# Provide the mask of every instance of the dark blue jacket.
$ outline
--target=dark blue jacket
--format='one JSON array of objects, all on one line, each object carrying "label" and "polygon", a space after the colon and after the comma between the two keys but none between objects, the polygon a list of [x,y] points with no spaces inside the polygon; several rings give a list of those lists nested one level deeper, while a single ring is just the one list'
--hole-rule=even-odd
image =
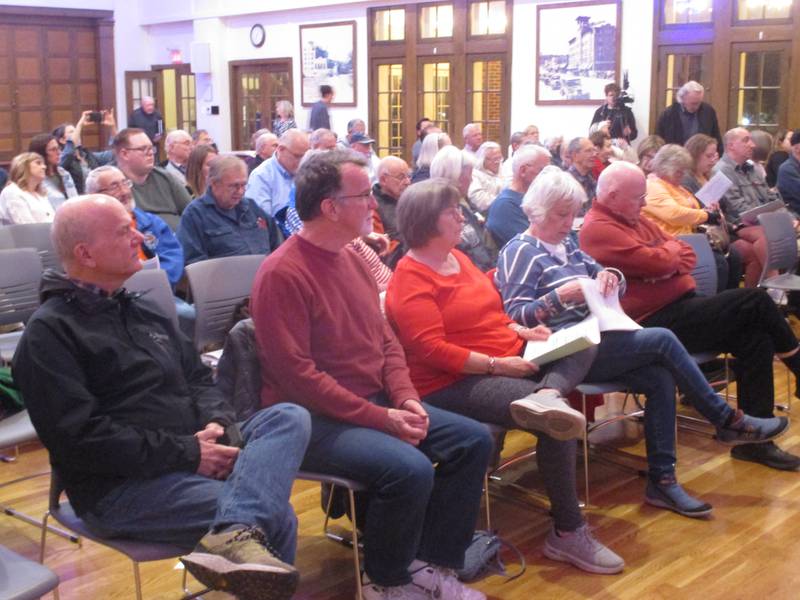
[{"label": "dark blue jacket", "polygon": [[490,206],[488,213],[487,228],[490,232],[499,250],[514,236],[526,230],[530,222],[520,207],[524,195],[509,188],[504,188]]},{"label": "dark blue jacket", "polygon": [[186,264],[217,257],[253,254],[268,254],[278,246],[280,239],[274,220],[265,213],[251,200],[245,197],[231,212],[219,209],[210,188],[205,195],[191,202],[182,215],[177,232],[177,236],[183,248]]},{"label": "dark blue jacket", "polygon": [[788,158],[782,163],[778,170],[777,185],[779,191],[785,202],[793,213],[800,214],[800,162],[794,155],[790,154]]},{"label": "dark blue jacket", "polygon": [[182,246],[165,221],[156,215],[149,213],[138,208],[134,208],[134,214],[138,231],[144,235],[143,248],[148,258],[158,255],[160,268],[165,271],[173,288],[182,277],[184,266],[184,256]]}]

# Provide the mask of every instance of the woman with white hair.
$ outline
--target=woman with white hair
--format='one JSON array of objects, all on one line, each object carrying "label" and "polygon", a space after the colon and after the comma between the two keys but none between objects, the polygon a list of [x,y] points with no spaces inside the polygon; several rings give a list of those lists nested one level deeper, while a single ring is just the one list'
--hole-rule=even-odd
[{"label": "woman with white hair", "polygon": [[472,180],[467,194],[469,203],[482,214],[486,215],[491,204],[499,194],[503,187],[503,181],[500,175],[500,167],[503,159],[500,145],[494,142],[488,141],[481,144],[475,155],[476,164],[472,174]]},{"label": "woman with white hair", "polygon": [[[690,517],[702,517],[711,513],[712,507],[688,494],[677,481],[675,474],[675,385],[703,416],[716,426],[716,440],[732,446],[775,438],[786,430],[788,422],[781,418],[757,419],[727,405],[711,388],[694,361],[673,333],[664,328],[646,328],[632,331],[604,331],[597,349],[597,355],[586,376],[587,382],[616,381],[647,397],[644,420],[648,469],[645,502]],[[495,279],[507,312],[519,325],[527,327],[545,326],[554,331],[581,322],[589,313],[579,279],[595,279],[598,291],[606,296],[623,292],[625,285],[622,273],[615,269],[605,269],[578,248],[570,233],[573,220],[585,199],[584,191],[574,178],[555,167],[545,167],[524,196],[522,207],[531,221],[528,230],[509,241],[501,252]]]},{"label": "woman with white hair", "polygon": [[[673,144],[666,144],[660,148],[653,158],[650,164],[652,171],[647,178],[646,204],[641,212],[668,234],[675,236],[698,232],[701,227],[718,225],[724,228],[726,224],[720,212],[718,202],[705,209],[694,195],[682,185],[687,175],[693,171],[694,163],[691,153],[684,147]],[[741,276],[741,259],[736,253],[729,262],[725,254],[729,250],[713,238],[709,237],[714,253],[717,269],[717,291],[738,287]],[[715,144],[712,137],[704,136]]]},{"label": "woman with white hair", "polygon": [[445,133],[428,133],[423,140],[421,146],[415,169],[412,174],[411,181],[413,184],[430,178],[430,166],[440,149],[452,144],[449,136]]},{"label": "woman with white hair", "polygon": [[442,178],[448,181],[458,189],[461,195],[459,206],[464,220],[464,224],[461,230],[461,242],[457,245],[458,249],[466,254],[480,270],[485,272],[495,267],[497,258],[497,252],[485,228],[485,219],[469,203],[467,199],[467,193],[471,183],[475,160],[473,156],[451,145],[447,145],[436,154],[431,164],[430,171],[431,177]]}]

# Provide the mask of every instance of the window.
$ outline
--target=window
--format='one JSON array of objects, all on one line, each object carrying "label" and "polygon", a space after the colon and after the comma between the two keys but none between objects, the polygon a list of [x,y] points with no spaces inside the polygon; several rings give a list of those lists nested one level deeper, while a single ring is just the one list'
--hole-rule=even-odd
[{"label": "window", "polygon": [[440,4],[442,5],[422,6],[420,13],[420,38],[449,38],[453,36],[453,6],[449,4]]},{"label": "window", "polygon": [[679,88],[689,81],[698,81],[706,86],[705,101],[710,102],[710,88],[707,84],[710,80],[704,69],[708,56],[709,49],[696,51],[698,52],[680,53],[667,52],[663,58],[664,62],[662,73],[664,88],[664,105],[659,105],[662,109],[671,105],[676,99],[675,95]]},{"label": "window", "polygon": [[451,62],[427,62],[422,64],[422,79],[420,87],[421,103],[422,108],[421,113],[429,117],[444,131],[450,133],[451,107]]},{"label": "window", "polygon": [[469,74],[470,84],[467,90],[468,98],[468,118],[470,122],[480,123],[484,139],[499,142],[503,140],[501,119],[503,108],[502,90],[503,70],[503,61],[499,59],[489,60],[478,60],[472,62]]},{"label": "window", "polygon": [[741,21],[760,20],[789,19],[791,15],[792,0],[737,0],[737,20]]},{"label": "window", "polygon": [[373,31],[374,41],[400,41],[404,39],[405,27],[405,9],[387,9],[374,11]]},{"label": "window", "polygon": [[471,36],[488,35],[499,35],[505,33],[507,24],[505,0],[493,0],[491,1],[483,1],[470,3],[469,31]]},{"label": "window", "polygon": [[668,25],[701,23],[711,23],[712,19],[712,0],[665,0],[664,5],[663,22]]},{"label": "window", "polygon": [[775,131],[779,127],[781,108],[780,103],[783,65],[783,52],[779,50],[747,50],[734,52],[734,70],[738,71],[733,92],[735,125],[754,127]]},{"label": "window", "polygon": [[195,76],[192,74],[180,74],[181,98],[181,120],[179,127],[192,134],[196,129],[196,103]]},{"label": "window", "polygon": [[405,149],[403,134],[403,81],[403,64],[379,64],[377,68],[376,88],[377,100],[377,129],[376,150],[378,155],[382,158],[388,155],[402,156]]}]

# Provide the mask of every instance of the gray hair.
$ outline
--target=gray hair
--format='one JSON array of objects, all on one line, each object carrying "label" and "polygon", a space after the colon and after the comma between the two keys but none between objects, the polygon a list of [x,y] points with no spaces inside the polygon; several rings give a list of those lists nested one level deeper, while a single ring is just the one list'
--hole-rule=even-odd
[{"label": "gray hair", "polygon": [[681,103],[688,93],[704,93],[705,89],[701,84],[695,81],[691,80],[683,85],[676,93],[676,100]]},{"label": "gray hair", "polygon": [[309,137],[309,143],[312,148],[316,148],[320,144],[327,138],[329,137],[333,139],[334,143],[336,142],[336,137],[334,133],[330,130],[326,128],[318,128],[311,133]]},{"label": "gray hair", "polygon": [[525,136],[523,132],[521,131],[515,131],[510,137],[509,144],[511,145],[520,144]]},{"label": "gray hair", "polygon": [[692,169],[694,162],[690,153],[682,146],[675,144],[666,144],[660,148],[651,161],[650,165],[651,169],[658,177],[670,180],[675,178],[676,175],[682,171],[686,172]]},{"label": "gray hair", "polygon": [[447,180],[451,183],[456,184],[464,171],[475,166],[475,158],[469,154],[451,145],[444,147],[437,153],[432,162],[430,168],[430,173],[432,178],[442,178]]},{"label": "gray hair", "polygon": [[582,137],[577,137],[570,140],[570,141],[567,147],[567,156],[570,157],[574,156],[580,149],[583,140],[588,140],[588,138]]},{"label": "gray hair", "polygon": [[356,119],[351,119],[347,124],[347,129],[348,133],[352,132],[357,124],[361,123],[360,124],[365,126],[365,122],[364,120],[359,118],[354,118]]},{"label": "gray hair", "polygon": [[550,165],[545,167],[530,186],[523,198],[521,206],[531,223],[540,222],[557,203],[564,201],[570,202],[576,212],[587,200],[586,193],[576,179],[566,172],[555,166]]},{"label": "gray hair", "polygon": [[99,181],[100,177],[105,173],[116,173],[122,175],[124,178],[124,174],[118,167],[111,165],[104,165],[91,170],[85,179],[85,192],[88,194],[93,194],[98,193],[100,188]]},{"label": "gray hair", "polygon": [[217,182],[229,171],[236,169],[240,169],[246,173],[247,167],[241,158],[233,154],[221,154],[209,161],[209,170],[207,182],[209,186],[213,182]]},{"label": "gray hair", "polygon": [[277,136],[273,133],[268,131],[262,134],[256,139],[255,146],[255,150],[257,153],[267,144],[272,141],[277,141]]},{"label": "gray hair", "polygon": [[449,136],[445,133],[431,133],[426,135],[421,145],[419,154],[416,163],[417,167],[428,167],[431,165],[434,158],[442,147],[445,147],[441,144],[445,141],[449,141]]},{"label": "gray hair", "polygon": [[276,112],[279,111],[283,112],[286,116],[290,118],[294,116],[294,111],[292,103],[287,100],[281,100],[276,103]]},{"label": "gray hair", "polygon": [[532,160],[541,157],[546,157],[550,160],[550,153],[543,147],[532,144],[528,144],[520,147],[514,155],[512,159],[512,172],[514,177],[518,176],[519,172],[523,165],[528,163]]},{"label": "gray hair", "polygon": [[483,170],[486,156],[489,150],[494,149],[502,152],[500,145],[497,142],[488,141],[481,144],[475,154],[476,168]]},{"label": "gray hair", "polygon": [[380,160],[377,168],[375,173],[376,179],[380,180],[382,176],[389,168],[393,163],[403,166],[407,171],[408,167],[406,162],[402,158],[392,155],[388,155]]},{"label": "gray hair", "polygon": [[462,136],[464,137],[468,135],[473,129],[480,129],[480,124],[478,123],[469,123],[464,126],[464,127],[462,131]]},{"label": "gray hair", "polygon": [[181,129],[176,129],[169,132],[166,137],[165,141],[165,145],[168,150],[174,143],[180,142],[183,139],[192,140],[192,136],[186,131]]}]

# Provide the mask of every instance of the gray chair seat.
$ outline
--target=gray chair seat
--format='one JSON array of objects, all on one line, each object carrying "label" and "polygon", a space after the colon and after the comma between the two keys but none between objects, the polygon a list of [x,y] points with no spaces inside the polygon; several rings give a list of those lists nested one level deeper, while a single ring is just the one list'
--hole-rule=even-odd
[{"label": "gray chair seat", "polygon": [[0,545],[0,600],[29,600],[38,599],[58,586],[59,578],[52,570],[34,561],[29,560]]},{"label": "gray chair seat", "polygon": [[23,410],[8,417],[0,420],[0,449],[12,447],[23,443],[38,440],[37,435],[29,417],[27,410]]}]

